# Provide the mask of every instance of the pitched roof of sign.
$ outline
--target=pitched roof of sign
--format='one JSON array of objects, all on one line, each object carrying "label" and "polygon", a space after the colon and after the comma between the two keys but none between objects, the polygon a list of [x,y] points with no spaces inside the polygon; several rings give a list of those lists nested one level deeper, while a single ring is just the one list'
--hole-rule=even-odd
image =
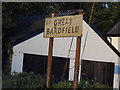
[{"label": "pitched roof of sign", "polygon": [[[42,15],[30,16],[21,17],[17,19],[17,26],[14,31],[16,31],[16,33],[12,34],[14,36],[11,36],[13,41],[12,45],[14,46],[26,40],[39,34],[43,32],[44,28],[44,21],[46,17],[50,17],[50,14],[46,15]],[[120,57],[120,52],[110,43],[109,42],[107,39],[107,38],[104,37],[91,23],[90,25],[91,29],[92,27],[93,29],[110,48]],[[79,10],[66,10],[68,11],[63,11],[58,13],[58,14],[55,15],[57,16],[64,16],[71,15],[75,15],[79,13]],[[88,22],[84,17],[84,19],[88,24]],[[16,39],[14,41],[14,38],[18,38]]]},{"label": "pitched roof of sign", "polygon": [[120,21],[106,34],[109,36],[119,36],[120,38]]}]

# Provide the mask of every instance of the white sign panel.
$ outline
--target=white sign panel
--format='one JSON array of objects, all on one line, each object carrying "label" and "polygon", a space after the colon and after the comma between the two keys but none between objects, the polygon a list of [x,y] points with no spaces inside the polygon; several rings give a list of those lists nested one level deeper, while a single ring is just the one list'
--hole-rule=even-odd
[{"label": "white sign panel", "polygon": [[68,16],[55,17],[51,18],[47,18],[46,17],[45,22],[44,37],[80,37],[82,34],[82,30],[83,20],[83,16],[81,13],[80,15]]}]

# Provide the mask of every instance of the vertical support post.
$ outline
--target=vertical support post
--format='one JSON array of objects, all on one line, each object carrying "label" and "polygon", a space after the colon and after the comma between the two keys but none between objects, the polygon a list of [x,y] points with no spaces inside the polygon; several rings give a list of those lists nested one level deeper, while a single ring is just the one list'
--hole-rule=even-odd
[{"label": "vertical support post", "polygon": [[[74,76],[73,89],[76,90],[77,88],[78,83],[79,71],[80,59],[80,55],[81,41],[81,37],[77,37],[76,46],[76,51],[75,64],[74,72]],[[83,11],[79,11],[79,14],[83,14]]]},{"label": "vertical support post", "polygon": [[73,87],[75,90],[77,88],[78,80],[79,72],[80,58],[80,53],[81,41],[81,37],[77,37],[76,50],[75,64],[74,76],[74,80]]},{"label": "vertical support post", "polygon": [[[46,79],[46,87],[49,88],[50,88],[51,78],[51,73],[52,63],[52,59],[53,45],[54,39],[55,38],[51,37],[49,39],[49,45],[48,58],[47,66],[47,70],[46,74],[47,72]],[[54,17],[56,15],[53,13],[52,12],[51,17]]]}]

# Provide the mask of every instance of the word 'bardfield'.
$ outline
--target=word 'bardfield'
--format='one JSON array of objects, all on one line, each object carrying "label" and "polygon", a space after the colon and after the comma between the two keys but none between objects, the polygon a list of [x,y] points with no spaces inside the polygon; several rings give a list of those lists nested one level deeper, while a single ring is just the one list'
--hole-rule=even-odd
[{"label": "word 'bardfield'", "polygon": [[79,31],[79,27],[75,26],[77,27],[65,27],[53,28],[47,28],[46,34],[59,34],[72,33],[77,33]]}]

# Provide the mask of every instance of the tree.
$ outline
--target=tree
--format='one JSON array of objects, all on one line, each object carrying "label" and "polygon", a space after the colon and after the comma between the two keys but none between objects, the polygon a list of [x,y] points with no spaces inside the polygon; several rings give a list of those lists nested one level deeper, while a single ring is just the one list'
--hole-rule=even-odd
[{"label": "tree", "polygon": [[[15,16],[19,17],[20,16],[29,15],[46,14],[53,12],[58,12],[64,10],[76,9],[80,9],[84,10],[85,14],[84,17],[89,20],[91,14],[91,10],[92,8],[93,2],[72,2],[74,3],[68,2],[5,2],[3,3],[2,4],[2,24],[3,46],[3,52],[5,52],[4,55],[9,53],[7,52],[10,51],[12,52],[11,41],[9,40],[7,40],[11,37],[7,38],[7,33],[11,32],[11,30],[14,30],[10,28],[14,28],[16,25],[16,23],[14,19]],[[104,34],[106,37],[106,33],[120,20],[120,2],[114,3],[116,2],[105,3],[107,2],[102,2],[100,3],[96,2],[94,7],[93,10],[91,22],[96,28],[100,30],[100,32]],[[108,8],[105,7],[106,3],[108,6]],[[11,49],[11,50],[7,50],[10,49]],[[5,61],[4,59],[3,62]],[[5,66],[4,64],[3,66]]]},{"label": "tree", "polygon": [[16,25],[16,23],[14,17],[17,17],[26,15],[30,15],[45,14],[50,13],[54,11],[59,11],[59,7],[61,7],[62,3],[61,4],[57,3],[53,3],[51,2],[47,3],[43,2],[45,3],[37,2],[4,2],[2,5],[2,31],[3,29],[2,36],[3,45],[2,49],[3,47],[2,53],[3,51],[3,68],[6,69],[6,67],[9,71],[10,69],[9,67],[12,65],[7,65],[11,63],[10,61],[11,61],[10,59],[12,52],[11,40],[9,39],[12,37],[7,38],[9,37],[7,36],[10,31],[11,33],[11,30],[15,30],[10,28],[14,28]]},{"label": "tree", "polygon": [[[107,36],[107,33],[120,19],[119,15],[120,17],[120,2],[116,3],[112,2],[110,3],[96,3],[95,6],[93,14],[92,22],[93,24],[94,25],[99,29],[104,36]],[[108,4],[108,8],[102,6],[105,4]]]}]

